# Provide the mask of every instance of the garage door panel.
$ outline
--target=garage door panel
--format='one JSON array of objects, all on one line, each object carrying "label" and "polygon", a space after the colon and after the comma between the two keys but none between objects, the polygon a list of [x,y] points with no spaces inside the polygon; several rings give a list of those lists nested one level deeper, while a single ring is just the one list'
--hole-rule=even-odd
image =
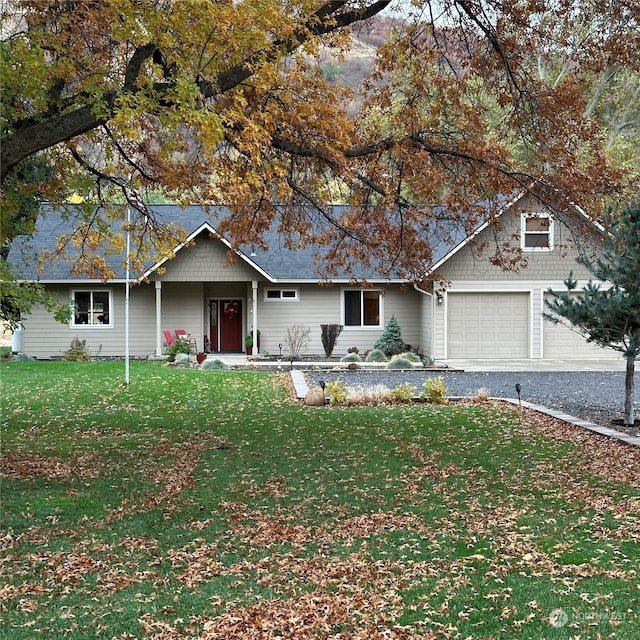
[{"label": "garage door panel", "polygon": [[543,357],[551,359],[615,359],[619,358],[618,352],[590,343],[573,329],[563,324],[556,324],[544,318],[543,323]]},{"label": "garage door panel", "polygon": [[448,358],[529,358],[529,293],[449,293],[447,314],[448,318],[448,341]]}]

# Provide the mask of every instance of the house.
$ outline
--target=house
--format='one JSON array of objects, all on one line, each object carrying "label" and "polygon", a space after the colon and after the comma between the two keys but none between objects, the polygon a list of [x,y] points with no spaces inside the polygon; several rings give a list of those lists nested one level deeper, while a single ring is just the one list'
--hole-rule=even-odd
[{"label": "house", "polygon": [[[335,355],[357,346],[361,352],[372,348],[392,314],[399,320],[405,342],[438,360],[461,358],[613,358],[616,354],[589,344],[565,326],[556,325],[543,318],[545,290],[561,288],[570,270],[582,284],[590,277],[585,268],[576,263],[577,247],[571,232],[531,197],[518,196],[502,208],[499,226],[483,224],[470,235],[452,231],[435,250],[433,264],[420,286],[371,274],[347,274],[334,278],[330,286],[318,281],[311,247],[292,252],[273,235],[267,250],[250,246],[239,252],[235,264],[228,261],[229,245],[216,234],[207,214],[200,206],[153,205],[155,215],[185,228],[189,236],[174,248],[175,258],[152,263],[129,290],[129,340],[131,357],[159,356],[167,349],[163,331],[183,329],[195,337],[198,349],[220,354],[244,351],[244,337],[256,327],[260,330],[260,353],[288,356],[285,338],[288,328],[296,322],[310,327],[309,354],[323,354],[320,324],[343,324]],[[65,261],[37,268],[34,256],[55,244],[55,238],[71,229],[59,213],[47,206],[33,239],[14,243],[8,259],[15,265],[23,264],[23,279],[40,281],[64,301],[73,299],[77,311],[68,325],[57,324],[44,309],[36,309],[23,323],[23,350],[30,355],[43,358],[61,355],[75,337],[85,341],[93,356],[115,357],[124,355],[126,286],[122,255],[104,257],[118,275],[107,282],[74,276]],[[520,246],[527,261],[526,269],[507,272],[478,252],[484,246]],[[598,227],[589,221],[590,239],[597,247]],[[352,284],[355,275],[368,277],[368,287]]]}]

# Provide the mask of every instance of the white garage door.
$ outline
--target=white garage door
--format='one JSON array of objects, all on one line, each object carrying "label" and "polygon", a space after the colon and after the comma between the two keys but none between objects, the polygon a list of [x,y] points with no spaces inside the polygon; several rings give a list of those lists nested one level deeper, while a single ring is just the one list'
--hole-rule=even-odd
[{"label": "white garage door", "polygon": [[448,358],[526,358],[530,357],[529,340],[529,293],[449,293],[447,302],[448,306]]},{"label": "white garage door", "polygon": [[589,343],[579,334],[570,328],[562,324],[556,324],[544,318],[543,323],[543,357],[550,359],[615,359],[619,357],[618,352]]}]

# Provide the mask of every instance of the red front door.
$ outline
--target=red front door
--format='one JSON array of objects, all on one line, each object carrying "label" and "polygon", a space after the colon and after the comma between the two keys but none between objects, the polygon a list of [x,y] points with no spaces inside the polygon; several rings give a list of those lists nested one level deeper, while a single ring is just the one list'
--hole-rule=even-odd
[{"label": "red front door", "polygon": [[219,350],[225,352],[243,352],[242,319],[242,300],[220,300],[219,326],[220,334],[220,345]]}]

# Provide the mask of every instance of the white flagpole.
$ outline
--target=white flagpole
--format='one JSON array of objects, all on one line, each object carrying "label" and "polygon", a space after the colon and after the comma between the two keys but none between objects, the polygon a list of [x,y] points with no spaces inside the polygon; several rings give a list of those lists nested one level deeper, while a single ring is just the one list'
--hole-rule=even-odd
[{"label": "white flagpole", "polygon": [[127,221],[126,244],[126,279],[125,302],[125,384],[128,385],[130,377],[129,370],[129,362],[130,358],[129,345],[129,306],[130,284],[130,230],[131,208],[128,202],[127,209]]}]

